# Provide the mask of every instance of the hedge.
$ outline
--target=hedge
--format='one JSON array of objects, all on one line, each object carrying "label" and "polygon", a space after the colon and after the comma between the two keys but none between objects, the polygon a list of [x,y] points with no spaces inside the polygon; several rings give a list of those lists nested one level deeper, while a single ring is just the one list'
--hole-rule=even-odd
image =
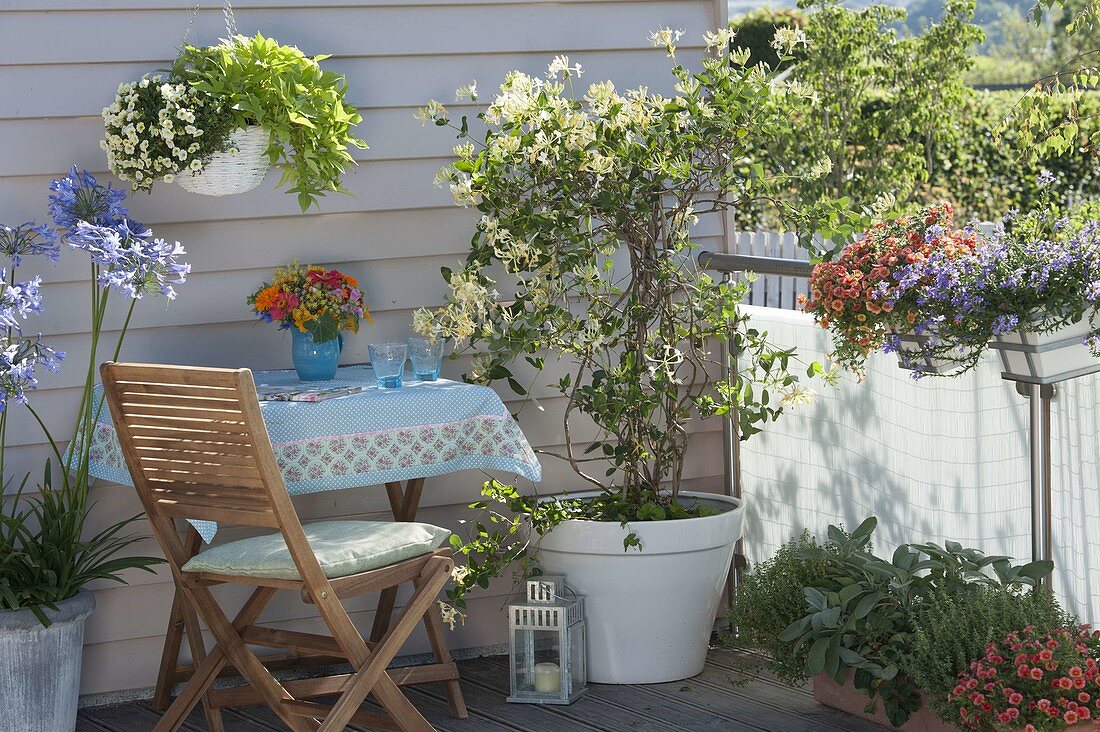
[{"label": "hedge", "polygon": [[[1021,157],[1017,137],[1010,125],[1001,132],[1002,121],[1009,115],[1022,91],[975,91],[959,113],[957,136],[933,150],[933,170],[917,195],[922,200],[942,198],[955,202],[962,217],[993,220],[1013,208],[1026,209],[1039,205],[1042,189],[1037,182],[1044,169],[1054,175],[1054,181],[1049,187],[1059,199],[1070,201],[1100,200],[1100,153],[1088,144],[1088,129],[1082,131],[1080,144],[1070,152],[1057,158],[1028,162]],[[1100,93],[1090,93],[1081,99],[1077,111],[1084,129],[1088,120],[1100,117]],[[1048,112],[1053,120],[1062,118],[1071,113],[1069,101],[1054,99]]]}]

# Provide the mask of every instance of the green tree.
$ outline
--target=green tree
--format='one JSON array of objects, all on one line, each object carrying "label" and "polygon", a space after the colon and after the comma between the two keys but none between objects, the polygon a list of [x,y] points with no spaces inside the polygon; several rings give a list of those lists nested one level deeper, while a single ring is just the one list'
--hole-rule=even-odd
[{"label": "green tree", "polygon": [[919,182],[927,179],[932,168],[934,147],[958,134],[953,117],[970,92],[962,77],[970,63],[970,49],[983,38],[981,30],[971,22],[975,7],[974,0],[947,0],[942,18],[916,35],[899,35],[897,25],[906,19],[904,9],[875,4],[859,10],[848,9],[835,0],[802,0],[801,8],[816,7],[808,16],[805,32],[808,50],[782,83],[798,92],[781,98],[792,121],[790,132],[776,147],[761,154],[773,168],[777,161],[798,161],[792,171],[798,182],[786,192],[790,201],[850,200],[858,209],[890,209],[895,201],[908,201]]}]

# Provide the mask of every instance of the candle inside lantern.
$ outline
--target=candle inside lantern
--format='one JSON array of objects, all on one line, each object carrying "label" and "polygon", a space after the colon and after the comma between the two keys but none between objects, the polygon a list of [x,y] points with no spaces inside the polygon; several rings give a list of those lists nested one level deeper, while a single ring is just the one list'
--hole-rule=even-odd
[{"label": "candle inside lantern", "polygon": [[534,687],[536,692],[543,693],[556,693],[560,692],[560,668],[558,664],[551,662],[543,662],[535,665],[534,670]]}]

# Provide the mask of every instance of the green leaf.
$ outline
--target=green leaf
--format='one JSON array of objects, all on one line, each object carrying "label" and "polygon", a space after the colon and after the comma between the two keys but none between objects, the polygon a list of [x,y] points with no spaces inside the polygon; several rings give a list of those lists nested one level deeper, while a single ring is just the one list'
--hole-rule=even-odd
[{"label": "green leaf", "polygon": [[810,677],[816,675],[824,670],[826,661],[826,656],[830,641],[830,637],[819,637],[813,643],[808,653],[806,667],[807,673]]}]

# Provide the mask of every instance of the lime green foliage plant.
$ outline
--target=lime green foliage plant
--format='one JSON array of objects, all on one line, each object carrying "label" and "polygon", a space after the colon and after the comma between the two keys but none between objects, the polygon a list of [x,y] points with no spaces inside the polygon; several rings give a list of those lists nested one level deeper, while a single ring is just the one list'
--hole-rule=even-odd
[{"label": "lime green foliage plant", "polygon": [[958,711],[948,703],[948,697],[958,682],[958,673],[968,671],[971,661],[983,656],[989,643],[997,642],[1013,631],[1030,626],[1046,630],[1077,625],[1076,621],[1062,609],[1050,591],[1042,588],[1023,591],[1001,586],[984,586],[962,593],[940,590],[933,593],[915,607],[910,618],[914,629],[908,649],[901,662],[901,671],[915,682],[927,695],[933,709],[946,722],[955,723]]},{"label": "lime green foliage plant", "polygon": [[237,128],[258,124],[271,133],[271,141],[267,152],[271,163],[281,169],[280,185],[296,195],[303,212],[326,192],[346,192],[341,185],[341,175],[355,162],[347,146],[366,149],[366,144],[352,134],[352,128],[362,120],[358,111],[345,100],[346,84],[343,76],[319,66],[328,56],[308,57],[295,47],[282,45],[257,33],[254,37],[237,35],[217,45],[206,47],[185,46],[170,72],[197,89],[223,101]]}]

